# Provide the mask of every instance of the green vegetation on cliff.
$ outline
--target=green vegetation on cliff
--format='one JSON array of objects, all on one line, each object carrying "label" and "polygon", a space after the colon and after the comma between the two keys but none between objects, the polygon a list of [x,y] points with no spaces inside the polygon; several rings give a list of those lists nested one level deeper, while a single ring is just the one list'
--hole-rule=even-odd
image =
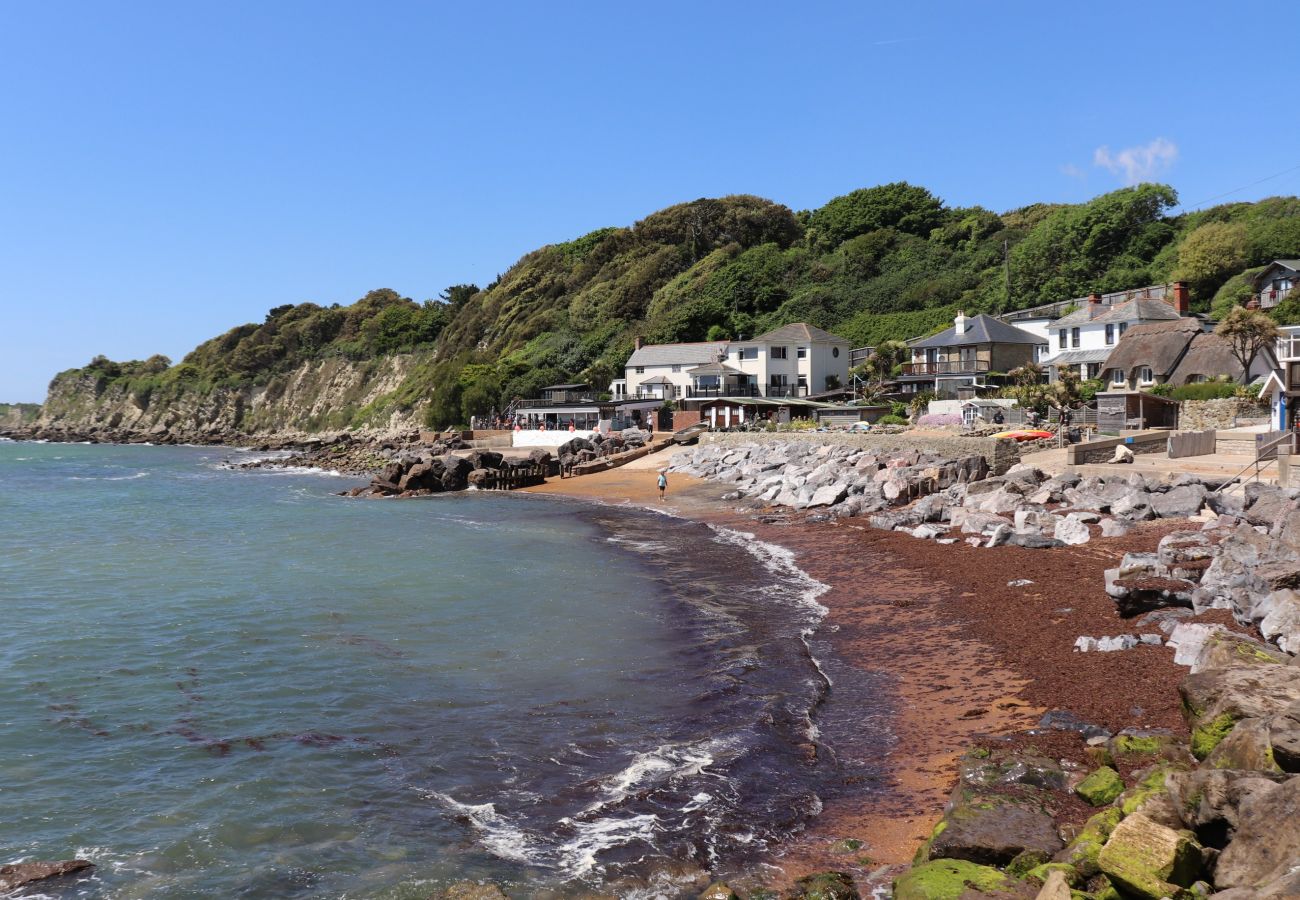
[{"label": "green vegetation on cliff", "polygon": [[1172,216],[1176,193],[1165,185],[1145,184],[1104,194],[1082,205],[1036,205],[1001,214],[978,207],[951,208],[922,187],[898,183],[854,191],[804,213],[751,195],[696,200],[656,212],[629,227],[611,227],[528,253],[487,289],[457,284],[438,299],[417,303],[390,290],[375,291],[349,306],[292,305],[275,308],[263,323],[243,325],[199,346],[175,367],[164,358],[117,364],[101,359],[59,378],[93,376],[98,390],[118,383],[146,402],[219,387],[266,386],[305,362],[336,356],[356,360],[421,350],[399,387],[346,419],[351,425],[380,424],[395,410],[420,410],[428,425],[450,425],[536,393],[545,384],[576,380],[602,387],[620,373],[637,335],[654,342],[736,338],[801,320],[838,333],[861,346],[946,328],[956,310],[995,312],[1181,278],[1189,280],[1198,309],[1241,299],[1244,273],[1274,258],[1300,255],[1300,198],[1276,198]]}]

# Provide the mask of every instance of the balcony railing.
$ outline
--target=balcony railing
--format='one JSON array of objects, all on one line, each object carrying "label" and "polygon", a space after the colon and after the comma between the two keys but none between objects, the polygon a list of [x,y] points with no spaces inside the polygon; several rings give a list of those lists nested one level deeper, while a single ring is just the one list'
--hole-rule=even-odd
[{"label": "balcony railing", "polygon": [[907,376],[925,376],[987,373],[990,369],[990,364],[988,360],[968,360],[938,361],[933,362],[907,363],[902,366],[902,375]]},{"label": "balcony railing", "polygon": [[691,399],[734,398],[790,398],[806,396],[808,392],[806,386],[798,385],[730,385],[718,387],[701,387],[691,386],[686,388],[686,398]]},{"label": "balcony railing", "polygon": [[1255,295],[1258,300],[1261,309],[1267,309],[1275,307],[1288,297],[1294,288],[1282,288],[1262,291]]},{"label": "balcony railing", "polygon": [[591,393],[579,394],[566,392],[561,394],[556,394],[546,398],[520,400],[517,408],[533,408],[572,404],[593,404],[597,402],[595,394]]}]

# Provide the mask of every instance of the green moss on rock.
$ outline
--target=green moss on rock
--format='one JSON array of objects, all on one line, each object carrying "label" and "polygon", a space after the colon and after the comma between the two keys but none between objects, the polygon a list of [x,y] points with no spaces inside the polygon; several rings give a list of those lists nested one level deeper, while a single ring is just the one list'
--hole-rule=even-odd
[{"label": "green moss on rock", "polygon": [[1099,812],[1088,820],[1078,835],[1074,838],[1063,852],[1057,856],[1057,860],[1065,862],[1077,868],[1084,877],[1093,877],[1100,871],[1097,862],[1100,851],[1123,816],[1120,810],[1112,807]]},{"label": "green moss on rock", "polygon": [[894,881],[894,900],[956,900],[970,888],[993,894],[1009,885],[1008,877],[996,869],[961,860],[943,859],[918,866]]},{"label": "green moss on rock", "polygon": [[1200,722],[1193,730],[1191,736],[1191,749],[1194,756],[1199,760],[1204,760],[1232,730],[1238,720],[1229,713],[1224,713],[1208,721]]},{"label": "green moss on rock", "polygon": [[1114,769],[1104,765],[1090,774],[1075,788],[1075,793],[1086,802],[1095,807],[1099,807],[1107,805],[1114,801],[1124,790],[1124,782]]},{"label": "green moss on rock", "polygon": [[845,873],[829,871],[810,875],[796,881],[799,891],[797,896],[803,900],[859,900],[859,894],[851,876]]},{"label": "green moss on rock", "polygon": [[1045,882],[1053,870],[1062,872],[1068,885],[1073,888],[1080,887],[1084,884],[1083,876],[1076,867],[1067,863],[1057,862],[1050,862],[1035,867],[1027,872],[1028,877]]},{"label": "green moss on rock", "polygon": [[1005,869],[1006,874],[1016,878],[1023,878],[1033,870],[1047,864],[1050,858],[1048,854],[1038,850],[1027,850],[1020,853],[1008,863]]}]

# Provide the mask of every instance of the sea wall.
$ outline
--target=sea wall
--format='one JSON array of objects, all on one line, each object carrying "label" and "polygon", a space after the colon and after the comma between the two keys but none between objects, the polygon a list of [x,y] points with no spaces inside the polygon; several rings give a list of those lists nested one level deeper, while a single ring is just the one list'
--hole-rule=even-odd
[{"label": "sea wall", "polygon": [[812,440],[819,444],[846,446],[869,451],[896,450],[913,450],[938,456],[957,458],[978,454],[986,459],[993,474],[1001,474],[1020,461],[1019,448],[1014,440],[957,435],[913,434],[794,433],[740,433],[721,432],[703,434],[700,443],[731,447],[753,444],[807,443]]},{"label": "sea wall", "polygon": [[238,436],[307,437],[351,428],[382,434],[417,429],[424,404],[397,404],[392,397],[421,359],[417,355],[403,354],[361,361],[337,357],[311,361],[259,384],[231,386],[189,386],[176,383],[149,391],[134,390],[128,383],[109,381],[83,370],[61,374],[52,381],[36,429],[99,436],[103,439],[172,439],[209,441]]}]

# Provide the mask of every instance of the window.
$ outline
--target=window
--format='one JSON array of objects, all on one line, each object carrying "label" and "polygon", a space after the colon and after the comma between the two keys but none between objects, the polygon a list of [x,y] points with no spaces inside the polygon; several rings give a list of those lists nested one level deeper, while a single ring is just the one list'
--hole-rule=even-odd
[{"label": "window", "polygon": [[808,347],[798,347],[796,350],[796,359],[806,359],[808,354]]},{"label": "window", "polygon": [[737,360],[757,360],[758,356],[758,349],[755,347],[743,347],[737,349]]},{"label": "window", "polygon": [[634,368],[636,374],[645,374],[645,366],[638,366]]},{"label": "window", "polygon": [[774,387],[785,387],[788,383],[788,377],[783,374],[772,374],[770,377],[770,385]]},{"label": "window", "polygon": [[681,373],[681,364],[675,364],[671,366],[671,371],[674,373]]},{"label": "window", "polygon": [[770,348],[770,359],[787,359],[787,347],[783,346],[774,346]]},{"label": "window", "polygon": [[1115,344],[1115,326],[1112,324],[1106,324],[1105,329],[1105,342],[1107,346]]},{"label": "window", "polygon": [[1125,386],[1127,383],[1123,370],[1119,369],[1113,369],[1111,375],[1111,384],[1118,386]]},{"label": "window", "polygon": [[1191,374],[1186,377],[1185,383],[1190,384],[1202,383],[1206,381],[1206,376],[1199,374]]},{"label": "window", "polygon": [[1098,378],[1100,371],[1100,363],[1088,363],[1086,366],[1086,378],[1090,380]]},{"label": "window", "polygon": [[1153,375],[1150,367],[1143,366],[1138,368],[1137,373],[1137,379],[1139,384],[1149,385],[1153,383]]},{"label": "window", "polygon": [[1080,332],[1080,328],[1075,327],[1071,329],[1071,337],[1072,347],[1076,349],[1080,347],[1080,343],[1081,337]]},{"label": "window", "polygon": [[832,347],[832,355],[834,358],[838,358],[840,354],[840,350],[839,347]]},{"label": "window", "polygon": [[1121,338],[1124,334],[1128,324],[1122,321],[1119,325],[1119,334]]},{"label": "window", "polygon": [[1067,329],[1060,329],[1058,333],[1058,343],[1059,349],[1066,349],[1068,345],[1068,333]]}]

